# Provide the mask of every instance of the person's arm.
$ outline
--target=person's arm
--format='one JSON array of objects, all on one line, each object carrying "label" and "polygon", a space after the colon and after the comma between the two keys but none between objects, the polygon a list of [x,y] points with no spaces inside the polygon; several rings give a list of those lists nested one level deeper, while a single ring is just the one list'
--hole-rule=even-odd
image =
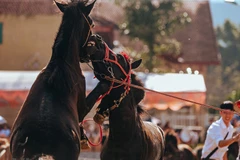
[{"label": "person's arm", "polygon": [[228,146],[233,143],[239,140],[240,140],[240,133],[231,138],[226,140],[220,140],[218,144],[218,145],[220,148],[223,147]]},{"label": "person's arm", "polygon": [[227,153],[226,151],[223,157],[223,160],[228,160]]}]

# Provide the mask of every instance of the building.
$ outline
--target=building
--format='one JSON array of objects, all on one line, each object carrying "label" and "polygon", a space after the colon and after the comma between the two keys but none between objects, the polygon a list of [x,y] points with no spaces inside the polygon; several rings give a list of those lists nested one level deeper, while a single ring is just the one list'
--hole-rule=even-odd
[{"label": "building", "polygon": [[[61,13],[55,5],[52,0],[36,0],[32,1],[24,0],[21,1],[17,0],[2,0],[0,3],[0,30],[1,35],[0,48],[0,70],[38,70],[43,68],[48,62],[50,58],[52,52],[52,46],[61,21]],[[95,5],[95,8],[91,14],[93,18],[96,27],[93,31],[101,35],[108,44],[109,46],[113,46],[114,34],[115,34],[114,30],[117,29],[116,22],[120,15],[122,18],[122,9],[111,3],[101,2]],[[108,14],[107,10],[111,9],[117,11],[118,14]]]},{"label": "building", "polygon": [[[190,105],[188,106],[195,105],[190,102],[182,100],[180,101],[174,98],[166,96],[164,95],[169,95],[185,99],[194,102],[200,103],[204,103],[206,98],[206,88],[203,76],[201,75],[179,74],[176,73],[160,74],[137,72],[138,77],[140,78],[144,85],[144,87],[150,89],[146,90],[145,97],[142,102],[143,107],[148,110],[152,109],[163,110],[167,110],[178,111],[185,106]],[[5,112],[12,110],[18,111],[23,103],[32,85],[40,71],[0,71],[0,111],[1,115],[7,118],[8,122],[12,123],[16,115],[16,112]],[[93,72],[89,71],[84,71],[83,73],[86,79],[86,89],[87,93],[91,92],[98,82],[98,80],[94,78]],[[186,123],[177,120],[176,118],[167,116],[163,112],[160,114],[155,114],[154,116],[159,118],[164,123],[170,119],[176,121],[172,124],[179,125],[183,125]],[[200,117],[192,119],[194,121],[187,121],[187,118],[185,114],[185,120],[191,126],[195,125],[195,121],[200,121],[198,125],[204,125],[204,120],[201,124]],[[193,107],[195,111],[195,109],[200,110],[200,106]],[[149,91],[150,90],[162,93],[159,94]]]},{"label": "building", "polygon": [[[51,0],[36,0],[32,1],[26,0],[2,0],[0,3],[0,27],[2,35],[0,43],[0,70],[39,70],[47,64],[51,55],[51,50],[61,19],[61,14]],[[181,71],[185,72],[187,68],[190,68],[192,72],[197,71],[204,76],[204,80],[208,76],[206,70],[209,65],[219,65],[220,59],[217,49],[216,40],[212,24],[211,13],[208,1],[188,1],[184,1],[184,7],[189,13],[192,19],[192,23],[185,28],[177,32],[174,36],[177,40],[181,42],[183,47],[181,53],[178,57],[168,56],[160,56],[165,60],[164,66],[176,73]],[[100,34],[111,48],[113,45],[113,40],[118,40],[124,46],[129,45],[129,39],[119,34],[117,25],[124,19],[124,10],[110,2],[105,1],[101,1],[96,3],[94,10],[91,14],[96,26],[93,32]],[[199,107],[192,107],[192,105],[184,104],[180,110],[174,111],[171,107],[154,109],[149,110],[150,113],[165,116],[163,117],[179,118],[171,122],[175,125],[179,122],[186,125],[193,125],[190,121],[194,122],[194,125],[204,125],[205,122],[208,121],[206,117],[201,117],[207,114],[206,108]],[[6,114],[17,111],[18,109],[13,109],[10,107],[0,112],[6,112]],[[88,66],[82,65],[83,70],[89,70]],[[189,115],[187,122],[180,122]],[[199,123],[200,117],[202,122]],[[141,47],[137,46],[136,47],[141,49]],[[166,103],[171,103],[171,101]]]}]

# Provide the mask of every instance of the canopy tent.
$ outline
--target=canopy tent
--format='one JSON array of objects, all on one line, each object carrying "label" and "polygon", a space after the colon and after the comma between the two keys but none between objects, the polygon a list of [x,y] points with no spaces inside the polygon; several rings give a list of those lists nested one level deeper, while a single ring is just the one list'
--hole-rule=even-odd
[{"label": "canopy tent", "polygon": [[159,110],[164,110],[168,108],[175,111],[180,109],[181,107],[186,106],[187,106],[194,104],[186,101],[163,95],[164,93],[165,94],[192,101],[195,102],[202,103],[200,104],[205,104],[206,98],[206,88],[203,76],[202,75],[186,74],[177,74],[173,73],[161,74],[157,74],[149,73],[151,74],[138,73],[138,75],[144,82],[144,86],[149,89],[163,93],[163,94],[158,94],[153,92],[147,91],[143,103],[145,108],[148,109],[155,108]]},{"label": "canopy tent", "polygon": [[[184,74],[176,74],[172,73],[164,74],[159,74],[147,73],[138,72],[137,74],[144,84],[144,87],[157,91],[168,94],[200,103],[205,103],[206,95],[206,89],[204,79],[202,75]],[[9,106],[13,107],[20,106],[24,101],[27,95],[30,88],[40,71],[0,71],[0,107],[5,106]],[[146,90],[146,95],[143,101],[143,104],[146,109],[156,108],[162,110],[169,108],[173,110],[177,110],[183,106],[191,105],[191,103],[159,94],[152,92]],[[86,88],[88,93],[95,87],[98,82],[98,80],[94,78],[93,72],[84,71],[83,73],[86,79]]]}]

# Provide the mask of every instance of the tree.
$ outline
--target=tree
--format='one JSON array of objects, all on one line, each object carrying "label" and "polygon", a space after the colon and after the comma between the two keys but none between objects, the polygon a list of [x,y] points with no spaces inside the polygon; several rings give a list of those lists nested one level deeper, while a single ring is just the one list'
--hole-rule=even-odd
[{"label": "tree", "polygon": [[233,90],[230,94],[229,93],[228,100],[232,100],[230,101],[234,102],[240,99],[240,90]]},{"label": "tree", "polygon": [[[240,60],[240,56],[239,52],[240,48],[240,28],[238,28],[232,23],[228,20],[227,19],[222,27],[218,26],[216,29],[216,33],[219,46],[219,50],[221,54],[222,58],[222,67],[225,68],[233,64],[233,62],[237,62]],[[240,67],[239,62],[236,67],[238,68],[236,69],[240,69]]]},{"label": "tree", "polygon": [[217,38],[219,51],[221,55],[221,66],[217,67],[210,67],[209,70],[209,74],[210,74],[212,78],[211,82],[212,84],[211,86],[210,84],[208,89],[210,92],[208,96],[210,102],[219,104],[224,100],[228,99],[230,100],[234,100],[234,96],[238,97],[238,93],[240,89],[240,62],[240,27],[238,27],[228,20],[226,20],[223,26],[219,26],[215,29]]},{"label": "tree", "polygon": [[121,26],[122,32],[132,38],[137,38],[144,42],[148,47],[148,53],[142,54],[142,57],[144,57],[145,62],[145,66],[151,73],[158,65],[159,61],[156,57],[160,54],[166,53],[168,52],[178,54],[176,53],[180,53],[180,44],[176,40],[168,38],[175,30],[182,26],[183,26],[191,21],[187,12],[179,10],[182,5],[182,2],[175,0],[168,1],[162,0],[133,0],[129,2],[124,1],[125,6],[124,6],[126,13],[126,20]]}]

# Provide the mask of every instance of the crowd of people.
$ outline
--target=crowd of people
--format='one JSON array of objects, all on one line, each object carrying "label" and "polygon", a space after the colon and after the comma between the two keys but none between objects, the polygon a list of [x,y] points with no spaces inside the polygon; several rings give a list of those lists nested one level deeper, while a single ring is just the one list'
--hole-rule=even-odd
[{"label": "crowd of people", "polygon": [[[10,152],[9,148],[10,144],[9,143],[9,139],[11,131],[9,126],[5,118],[1,116],[0,117],[0,160],[3,160],[10,159],[10,155],[9,152]],[[8,153],[6,154],[3,153]]]},{"label": "crowd of people", "polygon": [[[235,131],[239,130],[238,129],[238,128],[236,120],[233,120],[234,116],[234,106],[233,102],[229,101],[224,101],[220,106],[221,111],[220,112],[220,118],[216,121],[211,124],[207,131],[207,134],[206,139],[203,146],[201,158],[205,160],[209,159],[222,160],[228,160],[228,155],[227,155],[229,146],[234,143],[239,141],[240,139],[240,133]],[[235,159],[239,160],[239,153],[238,155]]]},{"label": "crowd of people", "polygon": [[[203,160],[240,160],[239,144],[240,140],[240,121],[239,116],[234,114],[234,106],[233,102],[229,101],[225,101],[220,105],[219,117],[220,118],[214,121],[212,118],[208,127],[207,126],[206,135],[203,141],[202,147],[200,151],[195,150],[195,154],[199,156]],[[100,144],[90,148],[91,151],[100,151],[103,144],[108,136],[109,130],[109,125],[106,120],[101,127],[97,125],[93,122],[88,122],[84,124],[85,133],[89,140],[93,144]],[[6,120],[0,115],[0,144],[9,144],[4,142],[9,138],[11,131],[8,125]],[[178,139],[177,144],[185,143],[181,138],[179,133],[178,133],[170,126],[170,122],[167,122],[165,125],[161,126],[166,134],[170,129],[176,134]],[[233,152],[234,149],[235,153],[232,155],[228,153]],[[234,143],[235,147],[231,147]],[[192,144],[187,144],[190,146]],[[3,147],[5,145],[0,145]]]},{"label": "crowd of people", "polygon": [[[240,123],[239,116],[234,114],[233,109],[234,104],[230,101],[224,101],[220,106],[221,111],[219,111],[219,119],[215,119],[215,120],[211,118],[209,122],[210,122],[209,126],[206,129],[206,136],[200,141],[193,142],[193,139],[187,143],[184,142],[181,138],[180,133],[177,132],[171,127],[170,122],[166,122],[162,127],[166,134],[170,130],[175,131],[178,139],[178,144],[184,143],[193,148],[195,155],[199,157],[198,159],[207,160],[240,160],[240,157],[238,151],[238,141],[240,141]],[[95,143],[99,142],[99,137],[100,135],[98,126],[94,124],[87,124],[84,128],[88,137],[91,141]],[[103,128],[102,135],[103,135],[102,142],[99,147],[91,147],[91,151],[99,151],[105,140],[108,135],[108,124],[104,123],[102,127]],[[235,154],[230,154],[233,150],[235,150]],[[234,147],[230,147],[235,143],[236,144]],[[195,145],[191,144],[195,143]],[[197,148],[192,147],[194,146]]]}]

